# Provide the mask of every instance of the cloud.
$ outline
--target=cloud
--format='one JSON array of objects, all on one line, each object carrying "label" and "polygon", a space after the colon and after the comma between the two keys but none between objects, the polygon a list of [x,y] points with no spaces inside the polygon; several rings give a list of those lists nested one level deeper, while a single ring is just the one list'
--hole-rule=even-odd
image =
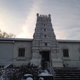
[{"label": "cloud", "polygon": [[[54,15],[52,17],[53,20],[52,20],[54,31],[56,35],[57,39],[80,39],[79,35],[78,34],[80,33],[79,29],[80,31],[80,18],[79,14],[80,14],[79,8],[77,8],[77,5],[73,2],[71,3],[69,3],[70,4],[72,5],[67,5],[68,4],[68,3],[66,3],[66,5],[65,7],[61,6],[57,6],[56,4],[57,8],[58,9],[54,8],[53,7]],[[75,5],[74,6],[74,7],[71,6]]]},{"label": "cloud", "polygon": [[[6,0],[0,1],[0,28],[3,31],[7,32],[7,33],[12,33],[16,35],[19,34],[22,30],[21,30],[22,25],[24,24],[25,17],[24,17],[25,15],[23,13],[20,13],[20,11],[18,10],[19,9],[19,7],[16,9],[14,8],[17,4],[16,5],[12,3],[10,0],[8,0],[6,1]],[[13,7],[13,5],[15,6]],[[23,14],[24,16],[22,16]],[[20,7],[22,7],[20,6]],[[11,4],[12,4],[12,5]],[[13,8],[14,8],[14,9]]]},{"label": "cloud", "polygon": [[[69,18],[65,18],[63,17],[63,18],[59,18],[59,20],[54,21],[54,23],[53,23],[54,26],[53,27],[56,34],[57,39],[80,39],[79,34],[80,33],[79,29],[80,30],[80,20],[78,18],[76,18],[76,15],[75,16],[72,16],[73,17],[69,16]],[[72,38],[71,35],[75,37]],[[78,34],[76,35],[76,34]],[[57,19],[58,19],[58,18]],[[78,35],[78,36],[77,35]],[[76,37],[77,36],[77,37]]]},{"label": "cloud", "polygon": [[80,39],[79,35],[80,33],[80,15],[79,17],[80,13],[80,4],[79,6],[80,1],[78,0],[66,0],[68,1],[60,0],[50,0],[52,1],[46,0],[27,0],[21,1],[23,0],[16,0],[18,1],[14,0],[13,1],[11,0],[4,0],[2,1],[4,2],[0,1],[0,29],[3,31],[5,31],[9,33],[13,33],[16,34],[16,37],[23,38],[32,38],[34,31],[34,30],[36,26],[36,13],[51,14],[51,17],[54,30],[55,34],[57,39]]},{"label": "cloud", "polygon": [[80,9],[80,0],[73,0],[77,5]]},{"label": "cloud", "polygon": [[36,15],[40,10],[40,6],[43,1],[42,0],[38,1],[40,0],[32,0],[34,1],[30,11],[27,16],[26,23],[23,25],[22,30],[23,30],[22,33],[18,34],[17,37],[23,37],[23,39],[26,35],[27,38],[32,38],[33,35],[36,22]]},{"label": "cloud", "polygon": [[[0,28],[3,32],[4,31],[8,33],[12,33],[16,34],[19,33],[20,29],[20,27],[23,23],[23,21],[19,18],[18,18],[15,16],[11,15],[11,14],[8,10],[7,14],[4,9],[0,14]],[[21,25],[20,23],[21,21]]]}]

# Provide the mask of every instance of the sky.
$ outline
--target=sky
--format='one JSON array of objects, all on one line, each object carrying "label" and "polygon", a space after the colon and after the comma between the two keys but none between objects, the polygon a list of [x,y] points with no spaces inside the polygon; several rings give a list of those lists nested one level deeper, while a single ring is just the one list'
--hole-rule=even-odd
[{"label": "sky", "polygon": [[80,0],[0,0],[0,29],[5,32],[10,33],[12,33],[16,35],[16,38],[31,38],[32,40],[33,36],[34,30],[36,26],[36,21],[37,17],[36,15],[37,13],[46,15],[51,14],[51,21],[53,26],[54,32],[56,36],[57,39],[72,40],[80,40]]}]

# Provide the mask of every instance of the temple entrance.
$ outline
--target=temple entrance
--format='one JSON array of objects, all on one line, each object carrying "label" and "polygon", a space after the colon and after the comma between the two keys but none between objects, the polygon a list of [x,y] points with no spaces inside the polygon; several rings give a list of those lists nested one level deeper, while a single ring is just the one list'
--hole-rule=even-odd
[{"label": "temple entrance", "polygon": [[41,56],[42,54],[42,59],[46,59],[44,60],[50,62],[50,51],[40,51]]}]

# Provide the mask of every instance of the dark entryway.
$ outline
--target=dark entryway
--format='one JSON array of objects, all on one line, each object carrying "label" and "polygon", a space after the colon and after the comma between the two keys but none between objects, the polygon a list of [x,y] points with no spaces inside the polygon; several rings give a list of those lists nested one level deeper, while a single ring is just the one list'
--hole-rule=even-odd
[{"label": "dark entryway", "polygon": [[40,51],[41,56],[42,54],[42,59],[46,59],[44,60],[50,62],[50,51]]}]

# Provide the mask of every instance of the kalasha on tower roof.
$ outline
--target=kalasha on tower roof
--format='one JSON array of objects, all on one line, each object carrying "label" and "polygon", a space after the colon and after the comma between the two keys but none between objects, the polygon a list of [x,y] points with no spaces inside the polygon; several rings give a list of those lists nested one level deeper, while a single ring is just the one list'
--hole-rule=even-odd
[{"label": "kalasha on tower roof", "polygon": [[46,15],[42,14],[39,15],[39,13],[37,13],[37,17],[51,17],[51,15],[50,14]]}]

